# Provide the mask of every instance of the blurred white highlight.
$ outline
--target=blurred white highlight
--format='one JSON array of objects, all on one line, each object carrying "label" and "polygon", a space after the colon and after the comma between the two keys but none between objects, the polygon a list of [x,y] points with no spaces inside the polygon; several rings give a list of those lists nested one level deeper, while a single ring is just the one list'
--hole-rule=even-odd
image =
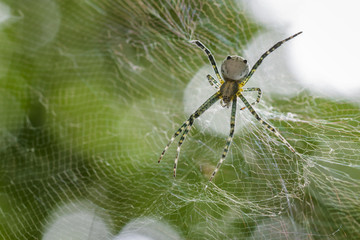
[{"label": "blurred white highlight", "polygon": [[328,97],[343,98],[347,98],[359,100],[360,83],[357,70],[360,52],[360,35],[358,30],[358,24],[360,20],[360,14],[358,14],[358,2],[349,0],[341,1],[330,1],[322,0],[314,1],[308,0],[298,1],[272,0],[264,1],[257,0],[242,3],[253,12],[255,18],[270,29],[281,30],[285,31],[287,36],[302,30],[303,34],[292,40],[289,48],[290,54],[289,65],[294,75],[304,87],[313,91],[327,95]]}]

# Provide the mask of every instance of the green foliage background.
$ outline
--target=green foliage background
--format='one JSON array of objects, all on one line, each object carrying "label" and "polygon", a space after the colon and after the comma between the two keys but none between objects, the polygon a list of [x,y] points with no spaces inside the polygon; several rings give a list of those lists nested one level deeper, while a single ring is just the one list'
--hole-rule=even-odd
[{"label": "green foliage background", "polygon": [[[200,39],[221,59],[229,53],[242,51],[245,45],[265,28],[259,25],[234,1],[189,1],[53,0],[4,0],[1,8],[11,16],[0,24],[0,152],[1,158],[0,177],[0,236],[4,239],[41,239],[52,221],[53,214],[62,206],[71,203],[87,206],[90,202],[94,212],[106,222],[110,232],[105,238],[115,236],[128,222],[141,217],[150,217],[157,221],[169,223],[183,239],[286,239],[356,239],[360,236],[359,163],[360,115],[358,104],[315,96],[305,89],[289,99],[281,96],[264,97],[264,101],[277,112],[293,112],[303,121],[291,122],[274,118],[270,121],[282,130],[301,155],[295,158],[280,144],[270,143],[261,126],[252,126],[234,139],[234,149],[214,184],[204,188],[224,145],[224,137],[212,135],[198,129],[193,130],[191,137],[183,148],[177,180],[171,177],[172,151],[160,166],[156,162],[168,138],[186,117],[183,111],[183,91],[199,67],[207,63],[203,53],[187,42],[192,39]],[[286,183],[289,192],[285,192],[280,178]]]}]

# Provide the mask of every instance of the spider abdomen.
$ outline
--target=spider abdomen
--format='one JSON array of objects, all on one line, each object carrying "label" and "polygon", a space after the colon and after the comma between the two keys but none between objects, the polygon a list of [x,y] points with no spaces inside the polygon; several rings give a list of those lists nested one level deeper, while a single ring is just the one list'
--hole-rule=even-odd
[{"label": "spider abdomen", "polygon": [[222,84],[220,88],[220,92],[222,97],[223,103],[224,101],[225,106],[229,107],[231,101],[238,91],[239,87],[238,86],[238,81],[231,80],[227,80]]}]

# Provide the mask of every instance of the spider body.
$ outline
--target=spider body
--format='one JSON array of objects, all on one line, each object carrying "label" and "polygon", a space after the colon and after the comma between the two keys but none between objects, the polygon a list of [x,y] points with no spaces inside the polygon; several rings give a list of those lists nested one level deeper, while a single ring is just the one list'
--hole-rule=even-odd
[{"label": "spider body", "polygon": [[[176,174],[177,165],[181,147],[188,133],[191,129],[196,118],[197,118],[219,100],[221,99],[220,104],[224,107],[230,107],[231,102],[232,104],[230,124],[230,133],[225,145],[223,152],[219,161],[209,180],[210,181],[213,179],[227,155],[234,135],[237,98],[239,98],[246,105],[239,110],[248,109],[255,118],[260,123],[268,130],[276,135],[292,153],[296,153],[295,149],[291,146],[283,136],[271,125],[260,117],[252,106],[260,102],[261,94],[262,93],[260,88],[243,88],[243,87],[251,77],[262,62],[264,58],[287,41],[302,33],[301,31],[277,43],[262,55],[250,70],[247,60],[239,56],[227,56],[221,66],[221,71],[223,78],[220,75],[215,61],[210,51],[198,40],[190,41],[203,50],[208,57],[218,80],[217,80],[210,75],[207,76],[209,82],[217,91],[194,112],[180,127],[173,135],[163,151],[158,161],[159,164],[165,153],[176,137],[182,133],[178,145],[174,165],[174,178]],[[259,92],[256,101],[250,104],[242,93],[254,91]]]},{"label": "spider body", "polygon": [[221,85],[220,90],[222,100],[220,104],[224,107],[229,107],[231,102],[236,95],[239,90],[239,85],[245,78],[249,72],[249,66],[247,62],[244,58],[234,55],[236,56],[228,56],[223,62],[221,66],[221,72],[225,82]]}]

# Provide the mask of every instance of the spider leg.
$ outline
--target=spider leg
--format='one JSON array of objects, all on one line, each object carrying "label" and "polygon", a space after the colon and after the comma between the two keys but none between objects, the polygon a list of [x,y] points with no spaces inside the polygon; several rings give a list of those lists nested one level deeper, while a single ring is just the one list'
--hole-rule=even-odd
[{"label": "spider leg", "polygon": [[220,88],[220,86],[219,82],[210,75],[208,73],[207,78],[208,80],[211,86],[212,86],[217,90],[221,89]]},{"label": "spider leg", "polygon": [[159,164],[161,160],[165,154],[169,147],[173,142],[178,135],[189,125],[189,120],[188,120],[181,125],[181,126],[173,135],[166,146],[165,147],[158,161]]},{"label": "spider leg", "polygon": [[291,152],[296,153],[295,149],[291,146],[283,136],[271,125],[265,121],[261,119],[261,118],[256,112],[254,109],[249,103],[244,96],[241,93],[237,96],[243,101],[245,105],[249,110],[254,117],[270,131],[274,133],[289,149]]},{"label": "spider leg", "polygon": [[223,153],[218,163],[209,180],[209,181],[213,181],[212,180],[222,164],[226,157],[229,149],[231,145],[233,138],[235,126],[235,121],[237,101],[237,97],[235,95],[233,100],[232,107],[231,115],[230,128],[230,133],[228,138],[227,139],[226,144],[224,148]]},{"label": "spider leg", "polygon": [[191,128],[195,119],[199,117],[201,115],[216,102],[220,99],[220,92],[217,92],[214,94],[208,99],[191,115],[190,116],[188,120],[183,123],[180,127],[173,135],[163,151],[158,161],[159,164],[161,160],[170,146],[178,135],[182,132],[183,132],[178,144],[177,153],[175,160],[174,169],[174,175],[175,177],[178,158],[180,152],[181,146],[185,139],[187,135],[187,134]]},{"label": "spider leg", "polygon": [[215,73],[221,84],[224,82],[220,75],[214,58],[209,49],[204,46],[199,40],[193,40],[189,42],[192,43],[196,45],[205,52],[208,57],[209,60],[213,68]]},{"label": "spider leg", "polygon": [[194,116],[189,122],[189,123],[182,135],[178,143],[177,151],[174,163],[174,177],[176,177],[176,173],[177,165],[180,153],[181,147],[188,133],[191,129],[194,122]]},{"label": "spider leg", "polygon": [[241,86],[244,86],[254,73],[262,62],[265,57],[266,57],[272,52],[279,47],[284,43],[294,38],[303,32],[299,32],[283,40],[278,42],[267,51],[263,54],[261,56],[254,65],[249,73],[246,77],[244,81],[241,84]]},{"label": "spider leg", "polygon": [[[251,105],[255,105],[255,104],[259,103],[262,95],[261,89],[259,88],[247,88],[242,90],[245,92],[256,91],[258,92],[258,94],[257,98],[255,102],[251,103]],[[246,109],[246,106],[245,106],[241,108],[239,109],[242,110]]]}]

